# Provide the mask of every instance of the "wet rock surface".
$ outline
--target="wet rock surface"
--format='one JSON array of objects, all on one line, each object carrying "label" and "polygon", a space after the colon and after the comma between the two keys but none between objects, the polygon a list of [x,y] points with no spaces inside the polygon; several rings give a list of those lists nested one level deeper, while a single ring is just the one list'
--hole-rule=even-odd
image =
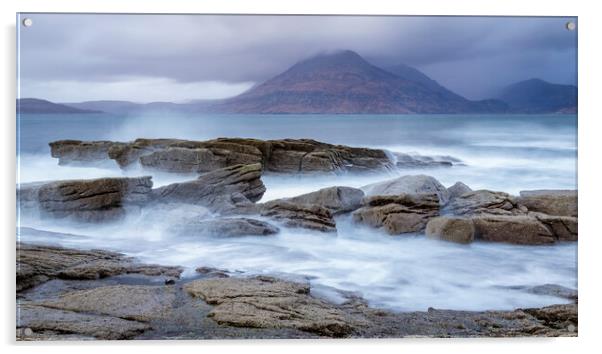
[{"label": "wet rock surface", "polygon": [[339,186],[335,186],[321,189],[317,191],[289,198],[283,199],[282,200],[298,204],[315,204],[329,209],[333,215],[347,212],[355,210],[361,207],[364,194],[362,190],[356,188]]},{"label": "wet rock surface", "polygon": [[527,209],[519,204],[515,198],[508,194],[503,192],[498,192],[486,190],[478,190],[465,193],[455,198],[448,203],[443,210],[444,213],[459,215],[481,214],[481,213],[501,215],[526,215]]},{"label": "wet rock surface", "polygon": [[181,223],[170,228],[170,231],[180,235],[195,236],[233,237],[242,236],[265,236],[277,234],[279,230],[276,226],[264,221],[248,218],[233,218],[224,218],[195,221],[190,221],[186,223]]},{"label": "wet rock surface", "polygon": [[[148,339],[267,338],[378,337],[432,336],[437,337],[504,336],[573,336],[577,334],[577,304],[557,305],[535,309],[520,309],[512,311],[486,311],[482,312],[435,310],[397,313],[371,308],[357,295],[341,292],[345,301],[335,304],[313,294],[309,282],[282,279],[270,276],[233,277],[223,270],[199,267],[199,278],[180,280],[164,285],[164,276],[159,273],[130,274],[122,273],[96,279],[83,278],[75,279],[53,278],[42,284],[17,291],[17,339],[22,340]],[[90,252],[64,248],[30,245],[30,248],[60,255],[52,258],[55,262],[45,261],[46,268],[53,269],[60,268],[57,263],[74,264],[91,256]],[[567,289],[546,285],[541,291],[563,293]],[[94,256],[100,254],[110,258],[119,255],[108,251],[93,251]]]},{"label": "wet rock surface", "polygon": [[289,227],[297,227],[317,231],[331,233],[336,232],[336,223],[330,210],[324,207],[314,204],[300,204],[291,202],[284,200],[276,200],[265,203],[260,206],[260,212],[261,216],[269,218]]},{"label": "wet rock surface", "polygon": [[473,242],[475,238],[475,228],[472,220],[461,217],[455,217],[444,216],[440,217],[435,217],[429,220],[426,226],[425,233],[427,237],[435,239],[465,244]]},{"label": "wet rock surface", "polygon": [[352,213],[355,222],[379,228],[382,227],[388,234],[395,235],[405,233],[410,233],[423,231],[429,219],[433,218],[439,214],[439,200],[437,194],[401,194],[397,195],[374,195],[365,198],[363,202],[364,206]]},{"label": "wet rock surface", "polygon": [[472,189],[467,185],[462,182],[458,181],[453,185],[447,188],[448,193],[449,197],[449,200],[452,200],[456,198],[461,196],[466,193],[472,192]]}]

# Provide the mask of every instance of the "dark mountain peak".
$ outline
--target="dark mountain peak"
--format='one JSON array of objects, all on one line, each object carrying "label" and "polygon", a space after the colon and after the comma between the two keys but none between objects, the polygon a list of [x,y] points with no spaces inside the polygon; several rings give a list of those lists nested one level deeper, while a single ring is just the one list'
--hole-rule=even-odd
[{"label": "dark mountain peak", "polygon": [[282,74],[287,75],[296,75],[334,73],[339,73],[343,72],[352,73],[363,73],[373,75],[388,75],[385,71],[372,65],[357,53],[350,50],[340,50],[331,52],[324,52],[310,57],[300,61]]}]

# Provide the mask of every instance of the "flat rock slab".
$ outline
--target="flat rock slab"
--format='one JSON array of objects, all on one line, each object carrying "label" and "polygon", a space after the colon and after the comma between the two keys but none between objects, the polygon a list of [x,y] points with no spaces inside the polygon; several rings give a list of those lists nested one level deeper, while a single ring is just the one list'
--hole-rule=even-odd
[{"label": "flat rock slab", "polygon": [[429,238],[465,244],[473,242],[475,235],[475,228],[472,220],[466,218],[442,216],[443,217],[435,217],[430,219],[426,225],[425,234]]},{"label": "flat rock slab", "polygon": [[186,291],[192,295],[200,298],[210,304],[216,305],[209,315],[212,319],[221,324],[236,326],[266,328],[274,327],[281,328],[293,328],[321,335],[335,337],[341,337],[350,335],[362,324],[334,305],[315,298],[309,295],[309,284],[291,282],[269,277],[257,277],[255,278],[232,278],[199,280],[188,283],[185,287]]},{"label": "flat rock slab", "polygon": [[315,204],[301,204],[283,200],[275,200],[263,204],[259,206],[259,211],[262,216],[270,218],[279,222],[289,227],[297,227],[317,231],[331,233],[336,232],[336,223],[329,209]]},{"label": "flat rock slab", "polygon": [[148,324],[135,321],[126,320],[110,316],[97,315],[60,310],[32,304],[19,304],[17,312],[17,328],[28,328],[33,331],[51,331],[57,333],[68,333],[94,337],[98,339],[130,339],[138,335],[151,328]]},{"label": "flat rock slab", "polygon": [[131,273],[178,278],[183,270],[181,267],[173,267],[138,263],[133,259],[118,253],[100,250],[81,250],[51,246],[35,245],[20,243],[17,246],[17,291],[22,291],[54,278],[73,279],[94,279],[121,274]]},{"label": "flat rock slab", "polygon": [[298,204],[314,204],[329,209],[333,215],[351,211],[358,209],[362,204],[362,200],[365,194],[361,189],[339,186],[334,186],[321,189],[317,191],[289,198],[282,199],[282,200]]},{"label": "flat rock slab", "polygon": [[577,217],[578,211],[578,198],[576,190],[532,190],[530,191],[521,191],[518,200],[521,204],[525,205],[530,211],[544,213],[549,215],[573,217]]},{"label": "flat rock slab", "polygon": [[145,322],[169,316],[171,310],[176,299],[174,287],[159,286],[116,285],[114,286],[105,286],[87,290],[75,291],[60,295],[58,299],[44,301],[37,304],[45,307],[84,313],[107,315],[124,319]]}]

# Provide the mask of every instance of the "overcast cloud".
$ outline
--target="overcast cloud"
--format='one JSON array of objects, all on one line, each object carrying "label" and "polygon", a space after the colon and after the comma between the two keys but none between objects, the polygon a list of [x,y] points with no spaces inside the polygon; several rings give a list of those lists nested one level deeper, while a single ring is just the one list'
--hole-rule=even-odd
[{"label": "overcast cloud", "polygon": [[534,77],[557,83],[576,84],[576,31],[567,31],[564,26],[569,18],[430,17],[253,16],[181,15],[97,15],[32,14],[21,16],[33,19],[33,26],[26,28],[20,25],[20,96],[44,98],[60,102],[107,99],[119,99],[141,102],[223,98],[235,95],[285,70],[297,61],[324,51],[351,49],[375,64],[384,67],[401,63],[414,66],[452,90],[469,98],[478,99],[490,97],[497,89],[513,82]]}]

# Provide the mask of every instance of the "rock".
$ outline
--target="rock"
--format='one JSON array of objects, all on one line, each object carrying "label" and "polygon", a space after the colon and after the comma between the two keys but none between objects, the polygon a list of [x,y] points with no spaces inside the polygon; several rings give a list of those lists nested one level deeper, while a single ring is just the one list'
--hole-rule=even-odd
[{"label": "rock", "polygon": [[66,165],[70,164],[79,165],[97,165],[108,161],[108,152],[111,147],[119,143],[115,143],[110,141],[90,141],[86,142],[77,140],[59,140],[61,141],[50,142],[51,156],[59,159],[59,165]]},{"label": "rock", "polygon": [[449,200],[452,200],[464,194],[472,191],[472,189],[468,186],[462,182],[457,182],[448,188],[447,189],[449,197]]},{"label": "rock", "polygon": [[246,204],[254,202],[260,199],[263,195],[266,189],[261,179],[261,164],[255,164],[253,165],[236,165],[212,171],[201,176],[196,180],[172,184],[158,188],[153,191],[154,201],[162,203],[184,203],[204,206],[215,212],[219,212],[234,208],[239,204]]},{"label": "rock", "polygon": [[297,204],[316,204],[322,207],[329,209],[333,215],[342,213],[352,211],[361,207],[364,194],[362,190],[350,187],[344,187],[336,186],[321,189],[317,191],[282,200],[287,201]]},{"label": "rock", "polygon": [[51,331],[59,333],[69,333],[95,337],[99,339],[129,339],[151,328],[148,324],[109,316],[103,316],[53,309],[42,306],[29,304],[18,304],[17,319],[17,327],[25,327],[30,328],[34,331]]},{"label": "rock", "polygon": [[434,239],[442,240],[465,244],[470,243],[474,240],[475,230],[472,220],[466,218],[458,217],[441,216],[432,218],[427,223],[425,232],[427,237]]},{"label": "rock", "polygon": [[226,278],[230,277],[229,272],[226,270],[210,267],[206,267],[202,266],[204,267],[199,267],[195,269],[196,272],[210,278]]},{"label": "rock", "polygon": [[426,175],[408,175],[397,178],[373,184],[367,185],[361,188],[365,192],[367,196],[380,195],[385,196],[405,194],[413,195],[418,194],[436,194],[441,205],[446,204],[449,198],[447,189],[438,181],[434,178]]},{"label": "rock", "polygon": [[125,285],[116,285],[114,286],[104,286],[86,290],[73,291],[61,295],[56,299],[43,301],[36,304],[49,308],[84,313],[112,316],[128,320],[144,322],[167,317],[176,299],[176,295],[173,287],[157,286]]},{"label": "rock", "polygon": [[34,245],[19,243],[17,247],[17,292],[30,288],[54,278],[73,279],[94,279],[121,274],[132,273],[148,275],[161,275],[178,278],[183,270],[179,267],[171,267],[141,264],[132,259],[118,253],[96,250],[87,251],[51,246]]},{"label": "rock", "polygon": [[263,236],[275,234],[279,232],[278,228],[266,222],[248,218],[222,218],[217,219],[193,221],[183,224],[179,224],[169,229],[179,235],[227,237],[248,236]]},{"label": "rock", "polygon": [[253,278],[239,278],[209,279],[193,281],[185,285],[185,290],[190,294],[200,298],[210,304],[215,305],[209,315],[216,322],[223,325],[264,328],[293,328],[330,337],[345,337],[351,335],[362,324],[353,318],[335,305],[311,296],[309,285],[305,284],[281,280],[269,277],[257,277]]},{"label": "rock", "polygon": [[531,315],[541,321],[545,326],[553,328],[567,330],[569,326],[572,326],[575,332],[578,322],[578,311],[577,304],[567,304],[565,305],[555,305],[539,308],[523,309],[523,311]]},{"label": "rock", "polygon": [[526,215],[527,209],[519,204],[513,197],[506,193],[500,192],[495,192],[487,190],[479,190],[461,194],[448,203],[443,210],[445,214],[463,215],[482,214],[480,213],[500,215]]},{"label": "rock", "polygon": [[[381,171],[391,169],[393,165],[383,150],[371,149],[328,144],[309,139],[296,139],[266,140],[235,138],[221,138],[207,141],[192,141],[172,139],[138,139],[130,143],[112,142],[84,142],[57,141],[52,143],[54,157],[67,161],[73,160],[72,156],[81,155],[80,160],[87,161],[87,156],[96,160],[103,157],[113,159],[123,168],[138,163],[149,169],[178,173],[187,172],[208,172],[217,169],[242,164],[246,165],[260,163],[265,171],[277,173],[326,173],[365,172]],[[95,154],[86,153],[87,146],[99,146],[103,148],[94,148]]]},{"label": "rock", "polygon": [[525,205],[530,211],[543,213],[551,215],[560,216],[577,217],[578,199],[576,190],[533,190],[529,191],[521,191],[518,200],[521,204]]},{"label": "rock", "polygon": [[578,241],[578,221],[577,217],[563,216],[555,216],[539,213],[529,213],[529,215],[534,217],[546,226],[550,232],[554,235],[555,239],[559,241]]},{"label": "rock", "polygon": [[139,205],[147,202],[152,188],[152,181],[150,176],[132,178],[104,178],[85,180],[67,180],[44,183],[22,184],[18,190],[20,206],[28,208],[37,205],[43,215],[59,218],[69,217],[81,221],[90,222],[109,221],[119,219],[125,215],[124,205]]},{"label": "rock", "polygon": [[410,169],[417,168],[428,168],[451,167],[456,163],[461,163],[461,161],[455,158],[448,156],[426,156],[414,154],[413,155],[404,153],[393,152],[394,159],[396,167],[402,169],[406,168]]},{"label": "rock", "polygon": [[529,288],[527,291],[534,294],[542,295],[546,295],[558,297],[568,299],[573,301],[577,301],[578,297],[578,290],[572,289],[555,284],[545,284]]},{"label": "rock", "polygon": [[336,223],[329,209],[320,206],[315,204],[299,204],[283,200],[275,200],[263,204],[260,208],[261,216],[267,217],[279,221],[289,227],[297,227],[324,232],[336,232]]},{"label": "rock", "polygon": [[353,213],[353,220],[359,223],[363,223],[373,227],[383,227],[389,234],[394,235],[405,233],[419,232],[424,230],[429,219],[439,215],[439,200],[437,194],[400,194],[398,195],[375,195],[364,198],[364,206]]},{"label": "rock", "polygon": [[493,215],[482,214],[471,218],[475,227],[475,239],[480,240],[494,242],[500,242],[527,245],[537,245],[554,243],[556,240],[553,234],[540,222],[535,217],[525,216]]}]

